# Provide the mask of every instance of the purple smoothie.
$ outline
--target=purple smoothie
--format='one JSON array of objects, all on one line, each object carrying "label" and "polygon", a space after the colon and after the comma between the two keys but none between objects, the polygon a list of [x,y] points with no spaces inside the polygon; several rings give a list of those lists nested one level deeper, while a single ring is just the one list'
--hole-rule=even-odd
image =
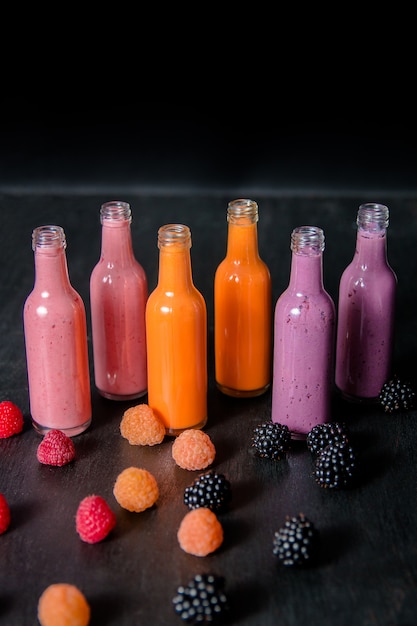
[{"label": "purple smoothie", "polygon": [[331,407],[331,394],[333,385],[335,310],[333,301],[323,286],[322,254],[324,247],[324,235],[322,230],[315,227],[302,227],[293,231],[292,238],[292,258],[290,280],[288,288],[279,298],[276,304],[274,330],[275,335],[274,348],[272,403],[272,421],[285,424],[289,427],[293,438],[304,438],[315,424],[329,422]]},{"label": "purple smoothie", "polygon": [[361,206],[358,213],[358,229],[355,254],[353,259],[343,273],[340,282],[338,312],[338,324],[336,348],[336,384],[346,398],[361,400],[376,400],[384,383],[388,380],[391,370],[394,330],[394,321],[397,279],[387,260],[387,251],[386,228],[388,224],[388,209],[384,205],[367,204]]}]

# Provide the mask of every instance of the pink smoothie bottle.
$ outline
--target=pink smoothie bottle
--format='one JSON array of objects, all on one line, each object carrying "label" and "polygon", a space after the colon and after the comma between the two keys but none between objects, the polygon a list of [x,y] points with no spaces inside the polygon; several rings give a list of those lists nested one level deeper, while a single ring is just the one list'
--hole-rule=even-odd
[{"label": "pink smoothie bottle", "polygon": [[59,226],[49,225],[36,228],[33,232],[32,238],[35,262],[35,279],[34,288],[27,298],[24,307],[24,329],[29,389],[30,410],[34,427],[42,435],[52,429],[58,429],[70,436],[74,436],[86,430],[90,424],[92,415],[91,404],[85,308],[81,297],[73,288],[70,283],[65,252],[66,240],[63,229]]},{"label": "pink smoothie bottle", "polygon": [[354,257],[343,273],[340,281],[338,309],[338,324],[336,346],[336,362],[335,377],[336,385],[347,399],[362,401],[375,401],[390,375],[393,345],[395,304],[397,284],[397,278],[387,260],[387,240],[386,235],[389,218],[389,210],[385,205],[374,203],[360,205],[357,217],[358,230]]},{"label": "pink smoothie bottle", "polygon": [[334,379],[334,356],[335,310],[334,302],[323,286],[323,264],[324,234],[322,229],[314,226],[302,226],[293,230],[291,237],[292,260],[289,285],[279,298],[275,306],[273,375],[272,398],[272,421],[287,425],[290,430],[293,439],[303,439],[315,425],[329,421],[331,414],[331,397]]},{"label": "pink smoothie bottle", "polygon": [[101,257],[92,272],[90,282],[90,296],[95,382],[97,388],[101,395],[112,400],[129,400],[141,397],[147,392],[147,379],[145,313],[148,289],[145,271],[135,258],[132,245],[131,226],[131,206],[125,202],[114,201],[103,204],[100,211],[102,230]]}]

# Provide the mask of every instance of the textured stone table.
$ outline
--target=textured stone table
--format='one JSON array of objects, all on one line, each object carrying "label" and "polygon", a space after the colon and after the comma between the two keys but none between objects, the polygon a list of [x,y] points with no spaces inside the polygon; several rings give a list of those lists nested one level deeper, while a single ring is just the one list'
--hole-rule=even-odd
[{"label": "textured stone table", "polygon": [[[317,486],[312,477],[312,460],[304,445],[297,445],[284,460],[275,463],[255,458],[250,446],[252,428],[270,417],[271,392],[252,400],[236,400],[223,396],[215,389],[213,367],[213,280],[215,269],[225,254],[227,197],[220,194],[127,194],[120,198],[71,192],[60,195],[16,191],[0,195],[3,240],[0,249],[0,398],[15,401],[25,413],[25,429],[20,435],[0,441],[0,492],[5,494],[11,507],[12,525],[0,538],[0,623],[6,626],[35,625],[37,600],[45,587],[56,581],[75,583],[85,594],[92,608],[92,626],[180,625],[170,602],[178,585],[186,583],[197,573],[209,571],[224,576],[232,610],[227,623],[248,626],[335,626],[413,626],[417,619],[417,462],[417,412],[389,417],[377,406],[349,405],[334,394],[333,418],[347,421],[362,463],[358,486],[350,490],[330,492]],[[180,550],[175,533],[187,509],[183,503],[183,490],[199,474],[178,468],[171,457],[171,439],[153,448],[132,447],[120,436],[119,425],[123,411],[134,403],[116,403],[100,398],[92,385],[93,421],[90,430],[75,439],[77,461],[60,469],[39,465],[35,455],[40,439],[30,425],[22,320],[22,305],[33,284],[32,229],[39,224],[56,223],[65,228],[68,243],[67,256],[71,281],[86,303],[91,357],[88,284],[91,271],[98,258],[100,246],[99,204],[112,198],[131,202],[133,213],[132,229],[135,254],[147,272],[150,290],[156,285],[158,258],[156,237],[158,226],[172,221],[189,224],[193,236],[192,259],[195,284],[206,298],[209,323],[209,416],[206,429],[218,451],[213,467],[230,479],[233,494],[230,510],[220,515],[226,537],[219,551],[205,558],[192,557]],[[289,239],[292,228],[303,224],[320,225],[325,231],[324,275],[326,288],[337,302],[338,277],[354,253],[356,210],[361,201],[379,201],[390,206],[389,257],[399,279],[395,371],[417,381],[416,360],[417,242],[417,198],[400,196],[307,196],[255,197],[260,206],[259,241],[261,255],[271,269],[274,302],[287,285],[290,261]],[[322,537],[318,563],[312,568],[297,571],[281,567],[272,553],[272,535],[288,516],[303,512],[314,522]],[[119,508],[111,492],[118,472],[133,464],[153,472],[160,486],[160,498],[153,508],[138,515]],[[80,499],[94,492],[106,498],[117,515],[117,527],[101,544],[85,545],[75,532],[74,517]]]}]

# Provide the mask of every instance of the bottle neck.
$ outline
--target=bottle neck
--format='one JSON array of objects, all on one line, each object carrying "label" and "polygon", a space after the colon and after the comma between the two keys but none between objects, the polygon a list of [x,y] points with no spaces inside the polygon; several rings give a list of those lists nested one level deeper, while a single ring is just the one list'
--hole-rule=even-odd
[{"label": "bottle neck", "polygon": [[228,257],[236,260],[248,262],[259,257],[258,245],[257,228],[256,224],[238,224],[229,223],[228,228],[227,253]]},{"label": "bottle neck", "polygon": [[322,253],[318,253],[313,255],[304,255],[293,252],[291,262],[290,284],[289,285],[290,289],[296,290],[303,294],[318,292],[323,290],[323,260]]},{"label": "bottle neck", "polygon": [[180,224],[169,224],[160,228],[158,232],[159,262],[158,285],[168,292],[173,292],[183,289],[188,289],[193,286],[190,251],[191,243],[191,235],[188,227]]},{"label": "bottle neck", "polygon": [[116,263],[120,265],[129,265],[134,261],[134,257],[130,225],[132,220],[130,207],[129,203],[117,201],[104,203],[101,207],[100,212],[100,217],[102,225],[101,257],[110,264]]},{"label": "bottle neck", "polygon": [[355,257],[356,262],[361,265],[364,269],[372,268],[377,269],[387,265],[387,244],[386,231],[370,232],[359,227],[358,229],[356,242]]},{"label": "bottle neck", "polygon": [[292,254],[290,280],[290,288],[295,290],[303,294],[318,292],[323,290],[323,265],[324,233],[322,229],[312,226],[304,226],[294,229],[291,235],[291,246]]},{"label": "bottle neck", "polygon": [[238,199],[229,203],[227,213],[228,227],[227,256],[232,259],[241,262],[249,262],[259,258],[257,229],[258,213],[258,207],[255,201],[244,199]]},{"label": "bottle neck", "polygon": [[123,221],[115,222],[105,221],[102,226],[101,257],[107,262],[112,264],[115,263],[122,265],[129,265],[135,260],[133,251],[130,221]]},{"label": "bottle neck", "polygon": [[68,291],[71,287],[69,278],[67,262],[65,250],[66,246],[65,234],[62,228],[57,226],[44,226],[34,229],[32,236],[32,246],[34,251],[35,269],[35,288],[43,291],[46,297],[50,294],[51,290],[56,291],[62,289]]}]

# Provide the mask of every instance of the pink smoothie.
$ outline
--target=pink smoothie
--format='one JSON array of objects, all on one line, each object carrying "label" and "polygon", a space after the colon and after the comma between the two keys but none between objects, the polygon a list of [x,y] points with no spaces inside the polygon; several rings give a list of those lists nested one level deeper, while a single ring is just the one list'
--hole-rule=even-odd
[{"label": "pink smoothie", "polygon": [[147,393],[145,310],[148,293],[147,280],[144,270],[134,257],[131,239],[130,220],[116,220],[103,223],[101,258],[93,270],[90,282],[90,295],[95,381],[97,388],[103,396],[116,400],[125,400],[139,397]]},{"label": "pink smoothie", "polygon": [[70,436],[83,432],[91,422],[91,406],[85,309],[81,297],[72,287],[69,280],[64,247],[35,248],[35,284],[24,305],[24,324],[30,403],[30,409],[34,426],[42,435],[50,429],[60,429]]},{"label": "pink smoothie", "polygon": [[348,397],[359,399],[375,399],[390,375],[394,328],[394,315],[397,281],[396,276],[387,262],[386,249],[386,231],[372,233],[359,229],[355,254],[353,261],[343,272],[340,283],[338,311],[338,325],[336,349],[336,386]]},{"label": "pink smoothie", "polygon": [[304,438],[314,425],[329,421],[331,395],[333,382],[335,309],[333,301],[323,287],[322,278],[322,255],[306,256],[293,253],[290,283],[288,288],[278,299],[275,310],[275,325],[272,403],[272,421],[288,425],[293,438]]}]

